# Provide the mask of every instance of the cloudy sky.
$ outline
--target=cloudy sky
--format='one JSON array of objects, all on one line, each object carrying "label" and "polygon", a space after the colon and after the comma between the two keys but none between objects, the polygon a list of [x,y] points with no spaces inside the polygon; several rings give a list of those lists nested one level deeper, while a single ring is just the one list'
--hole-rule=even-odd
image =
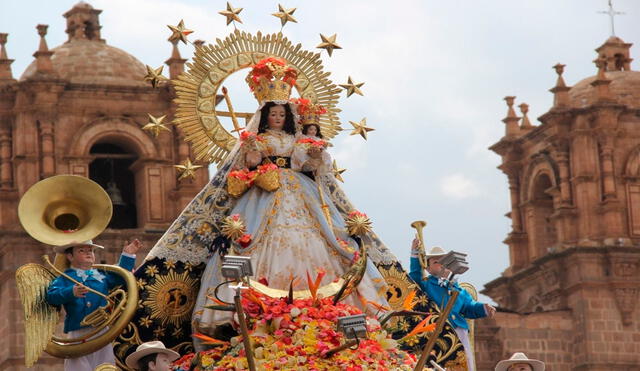
[{"label": "cloudy sky", "polygon": [[[595,73],[595,50],[610,34],[609,17],[597,12],[607,9],[607,0],[458,0],[454,1],[412,0],[328,0],[318,1],[282,0],[286,8],[296,7],[297,23],[286,24],[283,34],[310,51],[320,42],[319,34],[338,34],[337,41],[344,49],[335,51],[330,59],[323,51],[324,64],[335,83],[345,83],[349,75],[363,85],[364,97],[355,95],[341,101],[343,127],[366,116],[368,124],[376,129],[367,141],[343,132],[334,142],[333,156],[346,168],[344,189],[358,208],[371,216],[378,234],[403,262],[407,263],[413,231],[408,225],[417,218],[429,221],[424,235],[429,246],[436,245],[469,253],[472,268],[464,278],[479,287],[498,277],[508,264],[507,247],[501,243],[511,226],[504,214],[510,210],[506,177],[496,169],[500,158],[486,148],[504,135],[505,95],[517,95],[516,104],[529,103],[531,121],[548,110],[552,101],[551,89],[556,77],[551,67],[559,62],[567,65],[564,76],[569,86]],[[234,30],[216,13],[226,6],[222,0],[94,0],[89,3],[101,10],[102,36],[110,44],[131,53],[144,63],[159,67],[170,55],[167,24],[176,24],[181,18],[195,33],[189,38],[212,41]],[[33,59],[38,43],[36,23],[50,24],[47,41],[51,48],[66,41],[63,13],[71,8],[77,1],[2,1],[0,7],[0,32],[10,32],[7,48],[17,77]],[[280,31],[280,21],[269,14],[277,11],[277,1],[233,0],[233,7],[243,7],[241,31],[270,33]],[[616,18],[616,34],[627,42],[640,44],[640,0],[615,0],[614,6],[627,14]],[[237,110],[253,111],[256,105],[241,82],[243,76],[234,76],[228,84]],[[181,51],[184,58],[191,57],[193,47],[182,45]],[[639,59],[637,46],[631,54]]]}]

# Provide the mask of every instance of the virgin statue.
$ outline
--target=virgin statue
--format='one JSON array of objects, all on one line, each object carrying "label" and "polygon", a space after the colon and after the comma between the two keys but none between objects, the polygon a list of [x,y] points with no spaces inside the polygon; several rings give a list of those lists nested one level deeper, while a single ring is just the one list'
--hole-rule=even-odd
[{"label": "virgin statue", "polygon": [[[116,341],[116,355],[121,360],[143,341],[160,340],[179,353],[187,353],[200,344],[191,336],[200,333],[215,337],[224,335],[234,321],[231,312],[219,310],[220,301],[231,303],[233,292],[222,275],[223,256],[236,255],[250,257],[253,269],[251,285],[267,295],[279,295],[291,288],[301,294],[308,286],[308,280],[321,279],[320,286],[333,287],[339,282],[354,282],[343,299],[371,316],[383,311],[407,309],[434,312],[434,308],[410,279],[396,258],[370,228],[364,229],[355,236],[347,222],[354,215],[367,217],[352,205],[338,184],[332,170],[332,160],[326,149],[330,145],[323,137],[323,129],[337,135],[336,128],[318,125],[325,110],[306,97],[290,100],[292,87],[301,88],[327,76],[319,65],[319,60],[311,54],[301,54],[311,59],[310,64],[295,69],[287,65],[287,61],[273,57],[256,60],[246,80],[259,103],[258,108],[208,184],[197,194],[157,242],[135,273],[139,288],[140,302],[136,315],[130,326]],[[208,118],[199,114],[214,111],[202,97],[215,97],[214,80],[219,86],[226,59],[216,67],[206,64],[218,56],[211,47],[198,49],[193,69],[176,83],[178,94],[177,124],[206,126]],[[393,338],[401,339],[423,318],[414,316],[391,320]],[[436,346],[439,359],[451,357],[460,346],[451,329],[445,328],[445,342]],[[416,347],[425,342],[426,336],[403,343],[408,347]],[[209,138],[221,144],[226,136],[209,131]],[[347,279],[357,266],[359,279],[352,281]],[[305,81],[296,81],[297,71],[304,75]],[[326,90],[320,89],[311,94],[326,95]],[[334,95],[335,85],[325,87]],[[316,76],[309,79],[309,68]],[[285,41],[269,38],[281,44]],[[333,105],[334,97],[326,101]]]},{"label": "virgin statue", "polygon": [[[325,149],[326,142],[303,135],[300,128],[312,125],[322,109],[303,99],[297,99],[294,104],[288,100],[296,72],[279,59],[270,58],[257,64],[246,79],[261,105],[248,126],[232,167],[237,171],[256,169],[269,165],[278,169],[280,186],[275,190],[267,190],[254,185],[237,199],[229,214],[241,219],[246,227],[245,241],[233,244],[233,255],[250,256],[254,270],[254,278],[261,281],[271,288],[285,290],[294,278],[305,278],[308,273],[314,277],[319,270],[324,273],[322,284],[327,284],[343,275],[353,262],[358,246],[348,235],[343,216],[334,204],[323,196],[329,192],[315,181],[330,176],[331,160]],[[219,323],[229,321],[230,315],[203,307],[212,304],[213,290],[224,280],[220,272],[221,254],[213,254],[207,263],[193,317],[194,324],[201,331],[209,332]],[[373,264],[369,263],[366,273],[358,286],[356,295],[379,305],[387,305],[384,293],[384,280]],[[218,294],[221,299],[231,302],[231,292],[221,290]],[[306,280],[298,280],[297,289],[305,288]],[[350,303],[362,306],[362,300],[350,298]]]}]

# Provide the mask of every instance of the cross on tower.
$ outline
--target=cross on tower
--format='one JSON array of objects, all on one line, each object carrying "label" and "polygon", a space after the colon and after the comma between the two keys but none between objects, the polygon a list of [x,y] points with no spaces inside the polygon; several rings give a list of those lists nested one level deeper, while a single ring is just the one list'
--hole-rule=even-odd
[{"label": "cross on tower", "polygon": [[609,7],[608,11],[600,11],[597,13],[605,14],[609,15],[610,19],[611,27],[611,36],[615,36],[614,23],[614,17],[617,15],[623,15],[626,13],[616,11],[613,9],[612,0],[608,0],[608,3]]}]

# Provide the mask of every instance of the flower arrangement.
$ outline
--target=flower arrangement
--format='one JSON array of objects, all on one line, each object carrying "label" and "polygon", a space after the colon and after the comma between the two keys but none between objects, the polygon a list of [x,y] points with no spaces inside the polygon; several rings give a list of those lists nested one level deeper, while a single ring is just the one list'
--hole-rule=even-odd
[{"label": "flower arrangement", "polygon": [[[330,357],[325,357],[328,351],[347,342],[344,335],[336,330],[336,318],[361,313],[358,308],[342,303],[334,304],[332,298],[313,298],[288,300],[288,298],[274,298],[263,295],[253,290],[243,292],[242,303],[247,315],[257,369],[265,370],[412,370],[416,362],[415,356],[399,349],[397,342],[389,336],[376,319],[369,318],[367,322],[368,334],[367,339],[361,339],[357,349],[347,349],[337,353]],[[244,370],[248,369],[241,337],[232,338],[229,345],[219,344],[213,349],[193,355],[187,355],[174,363],[174,370],[179,371],[193,370],[202,371],[211,371]]]},{"label": "flower arrangement", "polygon": [[314,147],[321,148],[325,148],[329,145],[326,141],[322,140],[316,140],[312,138],[301,138],[296,141],[296,143],[304,146],[308,148]]},{"label": "flower arrangement", "polygon": [[245,130],[241,132],[240,137],[240,141],[244,144],[248,142],[250,143],[253,142],[264,142],[265,138],[257,133]]},{"label": "flower arrangement", "polygon": [[371,222],[368,216],[364,213],[363,213],[356,210],[349,213],[345,221],[345,222],[349,235],[354,236],[359,235],[363,235],[371,231]]},{"label": "flower arrangement", "polygon": [[247,169],[238,169],[240,170],[236,170],[230,171],[228,177],[238,179],[246,183],[249,187],[252,186],[257,174],[255,171],[251,171]]},{"label": "flower arrangement", "polygon": [[[254,84],[259,84],[261,79],[268,81],[272,81],[274,78],[278,79],[282,79],[282,81],[292,86],[296,83],[297,72],[292,68],[287,66],[284,60],[278,58],[270,57],[261,60],[253,67],[249,75]],[[251,85],[252,92],[254,89],[254,85]]]},{"label": "flower arrangement", "polygon": [[227,190],[230,195],[234,197],[239,197],[251,187],[257,176],[257,172],[246,169],[242,169],[229,172],[227,179]]}]

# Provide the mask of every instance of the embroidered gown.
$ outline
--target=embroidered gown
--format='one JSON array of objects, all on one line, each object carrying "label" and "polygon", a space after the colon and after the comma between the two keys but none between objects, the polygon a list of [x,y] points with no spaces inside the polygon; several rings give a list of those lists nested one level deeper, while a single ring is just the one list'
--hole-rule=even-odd
[{"label": "embroidered gown", "polygon": [[[347,235],[343,219],[333,203],[324,196],[332,224],[331,228],[325,217],[317,183],[300,171],[319,170],[316,174],[320,176],[330,168],[330,156],[324,151],[320,159],[314,161],[307,156],[307,147],[296,142],[296,137],[279,130],[269,130],[262,136],[266,139],[263,144],[271,158],[290,158],[291,168],[280,167],[280,188],[272,193],[254,186],[239,198],[230,214],[240,214],[252,238],[252,243],[245,248],[236,248],[233,254],[251,256],[254,273],[253,279],[266,279],[270,288],[287,290],[292,276],[300,278],[296,289],[306,289],[306,277],[307,271],[314,278],[318,270],[324,270],[326,274],[321,284],[325,285],[344,274],[351,264],[357,245]],[[210,260],[204,273],[196,307],[195,318],[199,328],[204,331],[229,320],[229,312],[216,312],[201,307],[211,303],[207,296],[213,296],[214,287],[223,280],[219,269],[220,259],[216,254]],[[384,291],[384,281],[373,264],[369,263],[366,274],[357,289],[358,293],[368,300],[386,305],[384,297],[378,294]],[[232,291],[220,289],[218,295],[226,301],[232,301]],[[352,304],[363,306],[351,296],[346,300]]]}]

